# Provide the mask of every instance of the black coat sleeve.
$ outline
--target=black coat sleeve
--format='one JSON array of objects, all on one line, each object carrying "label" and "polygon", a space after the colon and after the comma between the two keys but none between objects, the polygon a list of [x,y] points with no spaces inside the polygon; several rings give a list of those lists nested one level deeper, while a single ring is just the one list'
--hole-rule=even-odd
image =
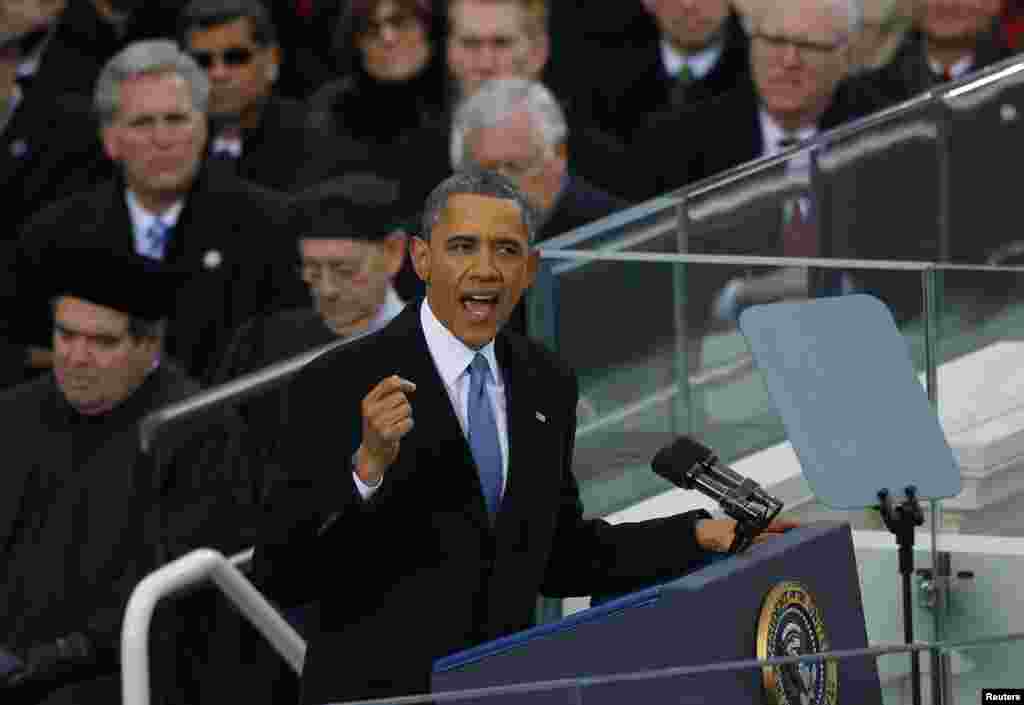
[{"label": "black coat sleeve", "polygon": [[555,534],[541,589],[542,594],[552,597],[629,592],[647,585],[680,576],[698,566],[704,554],[696,542],[694,527],[697,521],[711,516],[701,510],[658,519],[614,525],[599,519],[585,519],[578,486],[572,470],[578,388],[574,375],[565,395],[571,421],[564,432],[571,437],[562,445],[566,450],[560,461],[562,478]]}]

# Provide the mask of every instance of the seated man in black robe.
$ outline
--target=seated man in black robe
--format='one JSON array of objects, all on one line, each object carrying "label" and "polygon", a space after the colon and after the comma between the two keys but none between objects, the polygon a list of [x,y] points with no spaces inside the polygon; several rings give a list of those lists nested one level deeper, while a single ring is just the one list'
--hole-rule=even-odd
[{"label": "seated man in black robe", "polygon": [[[393,285],[406,257],[407,234],[400,214],[395,209],[397,196],[384,187],[352,189],[346,180],[334,180],[308,190],[296,199],[300,266],[297,274],[309,290],[313,304],[251,319],[237,330],[216,375],[216,382],[228,381],[343,338],[369,333],[383,327],[403,309],[404,303]],[[283,396],[272,391],[247,402],[239,408],[256,446],[276,438],[287,416]]]},{"label": "seated man in black robe", "polygon": [[[130,255],[96,250],[56,252],[40,275],[52,280],[54,372],[5,391],[0,398],[0,415],[5,431],[7,460],[0,476],[0,651],[15,668],[0,677],[0,703],[109,703],[119,701],[118,656],[122,617],[132,590],[142,578],[166,562],[204,545],[235,552],[253,540],[244,534],[247,484],[236,448],[240,437],[237,419],[223,414],[166,432],[150,456],[140,452],[137,425],[145,414],[194,394],[200,387],[162,357],[163,331],[181,276]],[[162,646],[183,637],[195,617],[178,603],[172,620],[164,623],[158,611],[154,627],[163,638],[154,641],[155,683],[165,675],[176,687],[187,688],[188,665],[163,652]]]}]

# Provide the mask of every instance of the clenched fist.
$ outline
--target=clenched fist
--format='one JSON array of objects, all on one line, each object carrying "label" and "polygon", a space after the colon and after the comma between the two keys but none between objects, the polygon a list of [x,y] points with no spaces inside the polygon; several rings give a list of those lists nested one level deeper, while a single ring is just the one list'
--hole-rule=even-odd
[{"label": "clenched fist", "polygon": [[379,382],[364,398],[361,403],[362,425],[362,441],[356,455],[356,471],[361,481],[370,486],[378,485],[385,472],[397,458],[401,440],[413,427],[412,408],[408,397],[417,389],[415,384],[396,375],[392,375]]}]

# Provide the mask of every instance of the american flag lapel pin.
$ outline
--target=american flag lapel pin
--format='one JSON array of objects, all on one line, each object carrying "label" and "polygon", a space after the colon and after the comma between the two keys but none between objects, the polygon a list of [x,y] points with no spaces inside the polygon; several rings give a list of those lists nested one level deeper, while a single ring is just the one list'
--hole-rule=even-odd
[{"label": "american flag lapel pin", "polygon": [[535,411],[535,416],[537,420],[545,424],[547,420],[545,415],[538,411]]}]

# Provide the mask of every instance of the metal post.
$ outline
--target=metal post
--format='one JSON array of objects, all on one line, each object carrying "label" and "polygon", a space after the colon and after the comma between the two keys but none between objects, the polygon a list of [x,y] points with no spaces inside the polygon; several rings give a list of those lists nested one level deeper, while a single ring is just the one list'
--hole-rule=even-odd
[{"label": "metal post", "polygon": [[[697,373],[700,359],[700,343],[699,330],[695,337],[688,325],[686,309],[688,299],[687,284],[687,270],[688,264],[673,264],[673,297],[675,354],[673,360],[673,366],[677,389],[677,393],[671,405],[672,433],[677,434],[699,435],[703,422],[702,406],[697,398],[690,383],[691,374]],[[676,252],[683,254],[688,253],[689,214],[685,194],[676,207]]]}]

